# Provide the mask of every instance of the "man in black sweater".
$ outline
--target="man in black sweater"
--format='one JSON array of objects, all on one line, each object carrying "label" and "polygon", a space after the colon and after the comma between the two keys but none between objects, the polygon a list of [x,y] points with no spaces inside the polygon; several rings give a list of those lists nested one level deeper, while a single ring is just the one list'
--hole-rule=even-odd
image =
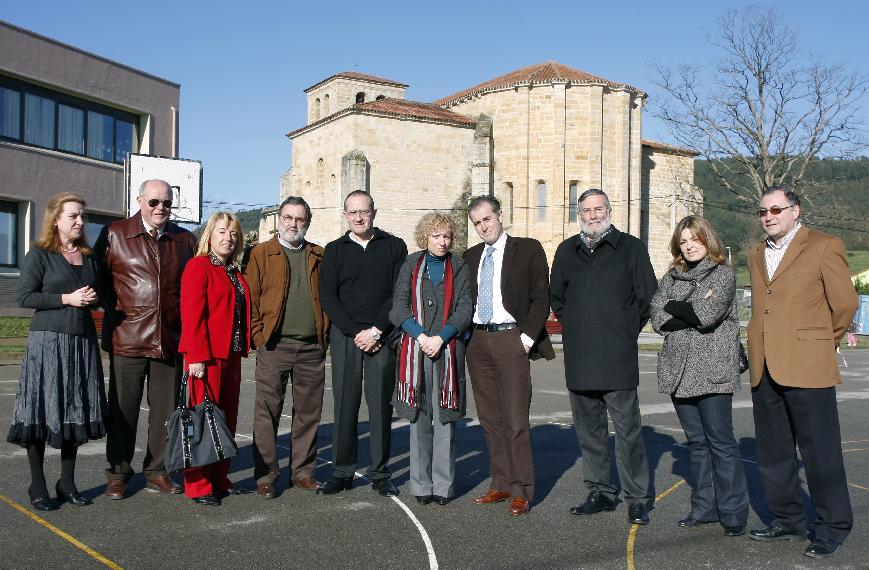
[{"label": "man in black sweater", "polygon": [[357,462],[357,424],[364,376],[369,422],[371,464],[366,473],[375,491],[384,496],[397,496],[398,490],[389,480],[390,474],[387,465],[389,459],[394,378],[395,355],[385,344],[393,327],[389,319],[394,285],[400,268],[407,256],[407,248],[402,240],[373,226],[376,213],[373,200],[367,192],[354,191],[345,198],[344,210],[350,229],[346,234],[326,246],[319,282],[321,304],[332,321],[330,337],[334,407],[332,476],[318,488],[317,494],[333,494],[351,488]]}]

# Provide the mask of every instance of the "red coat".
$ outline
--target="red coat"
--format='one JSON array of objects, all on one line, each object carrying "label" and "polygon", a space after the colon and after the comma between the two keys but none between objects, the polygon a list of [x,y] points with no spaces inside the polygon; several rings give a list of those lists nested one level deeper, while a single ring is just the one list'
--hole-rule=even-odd
[{"label": "red coat", "polygon": [[[226,359],[231,351],[233,317],[235,309],[235,290],[229,277],[223,267],[212,264],[209,256],[197,256],[188,262],[184,270],[181,281],[181,318],[182,326],[179,350],[185,357],[186,363],[206,362],[216,359]],[[250,345],[250,293],[247,283],[239,271],[238,276],[245,290],[246,308],[245,315],[242,325],[242,356],[247,356]]]}]

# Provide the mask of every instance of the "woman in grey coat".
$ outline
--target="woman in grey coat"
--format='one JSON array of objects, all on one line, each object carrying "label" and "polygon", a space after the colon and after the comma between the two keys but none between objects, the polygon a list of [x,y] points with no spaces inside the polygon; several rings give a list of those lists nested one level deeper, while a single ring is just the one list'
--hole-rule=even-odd
[{"label": "woman in grey coat", "polygon": [[464,335],[474,314],[467,266],[462,259],[450,253],[455,229],[452,218],[439,213],[428,213],[421,218],[415,230],[416,243],[424,250],[410,254],[400,270],[394,291],[390,320],[402,329],[396,363],[396,384],[393,401],[397,414],[410,421],[410,474],[411,492],[422,505],[434,501],[441,505],[447,504],[453,495],[455,475],[454,434],[455,421],[466,415],[466,396],[464,370]]},{"label": "woman in grey coat", "polygon": [[661,279],[651,304],[651,322],[654,329],[665,337],[659,354],[657,371],[659,391],[670,395],[686,436],[694,487],[689,515],[678,522],[679,527],[690,528],[719,521],[728,537],[744,534],[748,513],[748,498],[746,480],[732,426],[732,394],[741,388],[739,368],[739,322],[735,299],[736,276],[732,267],[726,265],[722,246],[708,222],[700,216],[687,216],[679,222],[669,245],[674,258],[670,269]]}]

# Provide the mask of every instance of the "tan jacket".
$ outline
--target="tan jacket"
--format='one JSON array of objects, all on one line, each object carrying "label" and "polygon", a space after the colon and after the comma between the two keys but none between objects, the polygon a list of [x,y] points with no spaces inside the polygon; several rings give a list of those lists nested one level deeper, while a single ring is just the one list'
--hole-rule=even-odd
[{"label": "tan jacket", "polygon": [[[270,340],[276,329],[280,327],[283,321],[290,276],[289,262],[276,234],[272,239],[255,246],[252,250],[244,275],[251,291],[251,338],[253,347],[262,347]],[[319,246],[306,241],[307,262],[318,342],[324,349],[328,343],[329,319],[321,307],[319,292],[319,276],[324,250]]]},{"label": "tan jacket", "polygon": [[748,326],[748,343],[751,385],[758,386],[765,362],[774,381],[783,386],[810,388],[826,388],[841,383],[835,350],[838,342],[851,322],[858,306],[858,299],[850,277],[844,246],[840,239],[802,226],[795,235],[771,280],[767,278],[765,258],[766,241],[754,246],[748,255],[752,292],[752,316]]}]

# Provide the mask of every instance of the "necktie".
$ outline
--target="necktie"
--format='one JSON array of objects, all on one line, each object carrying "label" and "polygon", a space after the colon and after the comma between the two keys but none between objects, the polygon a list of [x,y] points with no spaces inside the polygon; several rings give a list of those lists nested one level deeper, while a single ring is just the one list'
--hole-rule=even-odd
[{"label": "necktie", "polygon": [[149,233],[154,240],[156,241],[158,238],[158,230],[155,228],[153,228],[149,230]]},{"label": "necktie", "polygon": [[493,298],[494,264],[492,257],[495,248],[492,246],[487,246],[480,273],[480,285],[478,295],[478,307],[479,317],[483,324],[487,324],[491,321],[493,314]]}]

